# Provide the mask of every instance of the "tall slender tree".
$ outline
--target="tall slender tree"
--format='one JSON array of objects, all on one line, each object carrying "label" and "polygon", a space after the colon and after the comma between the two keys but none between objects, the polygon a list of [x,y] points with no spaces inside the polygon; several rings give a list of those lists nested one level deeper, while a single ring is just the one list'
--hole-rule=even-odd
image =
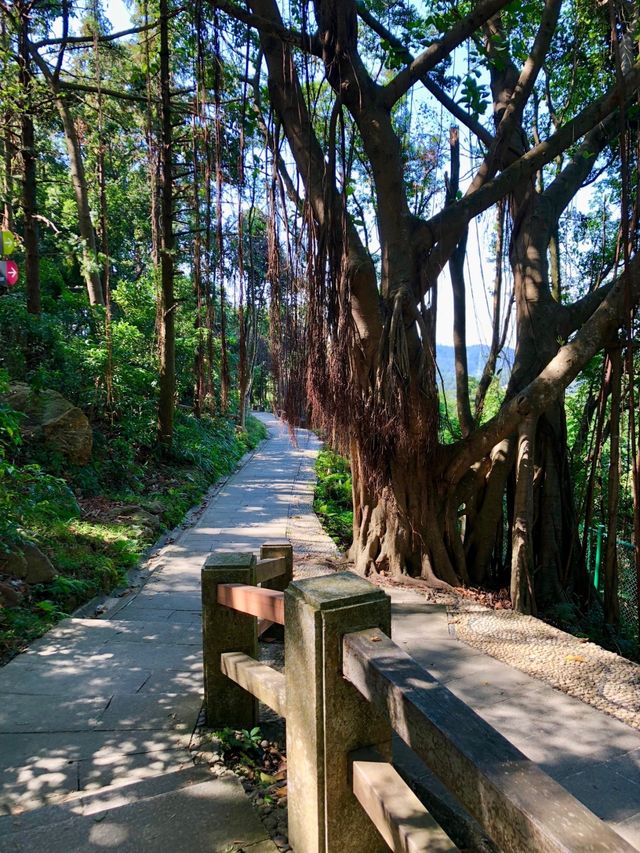
[{"label": "tall slender tree", "polygon": [[174,211],[173,172],[173,116],[172,112],[169,25],[169,0],[160,0],[159,10],[160,20],[159,30],[160,44],[161,153],[160,158],[161,177],[160,248],[159,351],[159,378],[160,382],[158,416],[158,441],[166,453],[170,450],[173,436],[176,385],[175,364],[175,312],[177,307],[174,295],[174,251],[175,245],[173,229]]},{"label": "tall slender tree", "polygon": [[32,69],[32,62],[29,50],[29,36],[30,20],[33,4],[24,0],[16,4],[16,10],[19,20],[18,51],[19,80],[23,102],[20,109],[22,176],[22,188],[21,201],[23,221],[23,233],[25,257],[25,276],[27,299],[27,310],[33,314],[39,314],[41,310],[39,248],[36,187],[37,183],[37,160],[33,112],[34,80]]}]

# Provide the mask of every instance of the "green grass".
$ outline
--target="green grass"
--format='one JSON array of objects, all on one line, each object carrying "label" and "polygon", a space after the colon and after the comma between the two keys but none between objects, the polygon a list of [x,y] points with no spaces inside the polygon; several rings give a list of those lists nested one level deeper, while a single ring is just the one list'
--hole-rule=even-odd
[{"label": "green grass", "polygon": [[[161,528],[170,529],[180,523],[188,510],[198,503],[211,485],[232,472],[244,453],[256,446],[266,435],[265,427],[254,418],[248,418],[246,432],[240,431],[230,421],[197,419],[183,415],[178,421],[172,459],[162,461],[152,456],[141,460],[131,460],[129,447],[119,456],[110,443],[110,455],[98,456],[92,464],[62,477],[85,508],[84,518],[69,510],[69,489],[52,490],[49,496],[50,505],[46,514],[35,503],[32,511],[25,510],[19,521],[19,536],[35,542],[50,559],[59,574],[51,583],[32,586],[22,606],[0,608],[0,660],[6,660],[61,619],[96,595],[109,592],[125,584],[127,571],[136,565],[145,551],[157,538]],[[109,520],[101,517],[100,500],[106,509],[122,504],[153,511],[161,523],[155,529],[132,521]],[[113,475],[122,468],[127,469],[128,477]]]},{"label": "green grass", "polygon": [[314,498],[314,509],[318,516],[325,531],[343,551],[350,546],[352,539],[353,513],[352,504],[352,484],[349,460],[325,448],[319,455],[316,464],[317,481]]}]

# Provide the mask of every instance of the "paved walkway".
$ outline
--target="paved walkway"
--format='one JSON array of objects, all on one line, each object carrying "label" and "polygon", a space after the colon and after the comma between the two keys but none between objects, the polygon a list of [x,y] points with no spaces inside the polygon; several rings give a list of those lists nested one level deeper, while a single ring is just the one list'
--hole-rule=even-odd
[{"label": "paved walkway", "polygon": [[[39,850],[46,831],[41,824],[44,817],[26,811],[48,803],[59,804],[75,793],[75,799],[45,814],[47,824],[59,823],[59,832],[49,825],[49,850],[88,850],[117,845],[118,850],[203,850],[226,851],[240,847],[260,853],[276,850],[237,781],[192,779],[189,747],[201,707],[202,681],[200,570],[207,553],[213,549],[258,551],[264,539],[291,537],[303,557],[328,546],[311,508],[317,439],[309,433],[300,434],[300,447],[292,447],[288,431],[273,417],[264,416],[273,437],[210,499],[192,527],[163,549],[147,584],[134,596],[120,600],[104,619],[67,619],[0,670],[0,814],[23,814],[0,822],[0,851]],[[157,817],[178,812],[201,827],[202,800],[209,810],[204,832],[192,832],[191,847],[185,843],[183,821],[179,846],[173,833]],[[157,836],[142,843],[140,833],[145,813],[149,818],[149,795],[156,805]],[[126,804],[133,820],[118,812],[116,822],[104,818],[105,802],[114,802]],[[106,795],[105,786],[139,783],[126,793]],[[154,789],[158,776],[175,781],[169,791]],[[100,833],[92,826],[79,818],[100,815]],[[17,842],[16,830],[28,834]]]},{"label": "paved walkway", "polygon": [[[213,549],[257,551],[264,539],[286,536],[293,541],[299,573],[318,572],[335,551],[312,514],[313,464],[319,443],[309,432],[297,432],[298,447],[292,447],[289,434],[274,418],[263,416],[273,436],[209,501],[195,523],[162,552],[150,580],[137,595],[123,601],[103,620],[66,620],[0,671],[0,808],[17,816],[0,820],[0,851],[87,851],[114,847],[120,851],[229,850],[235,845],[259,853],[275,850],[235,780],[203,778],[191,765],[189,746],[201,704],[200,569],[206,554]],[[636,730],[459,641],[450,631],[445,607],[427,603],[423,595],[392,589],[394,639],[452,690],[640,850],[640,734]],[[51,810],[26,811],[49,801]],[[429,779],[422,766],[415,764],[415,773]],[[186,839],[185,826],[193,827],[192,838]],[[110,802],[117,811],[105,813]],[[115,783],[129,787],[105,788]]]},{"label": "paved walkway", "polygon": [[[393,638],[398,644],[524,753],[633,845],[640,850],[640,734],[637,730],[566,694],[458,640],[450,627],[445,606],[425,603],[424,597],[410,592],[391,590],[393,606]],[[430,774],[403,752],[403,759],[428,786],[432,781]]]}]

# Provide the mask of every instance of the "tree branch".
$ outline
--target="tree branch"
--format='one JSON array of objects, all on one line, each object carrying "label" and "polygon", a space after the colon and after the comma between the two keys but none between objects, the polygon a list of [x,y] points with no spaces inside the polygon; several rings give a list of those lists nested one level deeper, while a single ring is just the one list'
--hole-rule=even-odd
[{"label": "tree branch", "polygon": [[542,414],[560,396],[595,354],[604,347],[626,317],[628,300],[634,307],[640,300],[640,255],[636,255],[630,263],[626,271],[615,280],[606,296],[570,342],[563,346],[537,377],[518,394],[502,407],[499,413],[470,436],[447,449],[448,462],[444,475],[447,483],[455,484],[463,477],[470,465],[484,457],[497,443],[512,433],[527,416]]},{"label": "tree branch", "polygon": [[[506,195],[522,182],[531,179],[538,170],[550,162],[612,113],[640,86],[640,62],[637,62],[625,77],[624,93],[617,85],[587,107],[550,137],[531,149],[497,176],[453,205],[441,211],[425,223],[426,228],[421,230],[422,240],[428,234],[433,246],[437,241],[437,237],[461,226]],[[428,281],[435,280],[431,276]]]},{"label": "tree branch", "polygon": [[63,0],[62,6],[63,16],[62,37],[60,41],[60,46],[56,63],[54,70],[52,73],[53,79],[57,81],[59,79],[60,73],[69,36],[69,7],[68,0]]},{"label": "tree branch", "polygon": [[557,223],[562,213],[589,175],[599,155],[608,143],[615,135],[620,126],[613,114],[587,134],[572,159],[542,194],[541,198],[549,224]]},{"label": "tree branch", "polygon": [[[462,124],[468,128],[488,147],[493,143],[493,135],[475,119],[459,106],[428,74],[424,73],[418,78],[428,91]],[[398,38],[371,14],[362,1],[357,2],[358,15],[377,35],[386,40],[403,59],[409,65],[415,61],[410,52]]]},{"label": "tree branch", "polygon": [[281,20],[276,21],[261,15],[248,12],[229,0],[212,0],[212,5],[235,19],[244,23],[256,29],[262,34],[267,34],[281,39],[284,43],[293,45],[312,55],[321,56],[322,51],[317,36],[301,33],[284,27]]},{"label": "tree branch", "polygon": [[[128,36],[142,33],[155,28],[159,25],[159,20],[155,20],[145,25],[131,28],[114,33],[100,35],[98,39],[99,43],[111,42]],[[65,38],[46,39],[33,43],[34,48],[39,49],[45,47],[51,47],[64,43],[71,45],[92,44],[94,40],[93,36],[69,36]],[[181,6],[168,15],[169,19],[175,17],[184,11],[187,7]]]},{"label": "tree branch", "polygon": [[614,279],[582,297],[571,304],[558,306],[558,335],[566,339],[585,323],[611,291],[615,283]]},{"label": "tree branch", "polygon": [[[546,0],[541,20],[530,53],[504,106],[494,140],[465,194],[465,198],[476,197],[480,189],[491,181],[501,168],[505,175],[505,168],[522,153],[523,147],[521,140],[521,120],[523,112],[547,53],[556,27],[562,0]],[[447,228],[430,258],[424,279],[426,283],[435,281],[452,254],[469,220],[459,222],[453,227]]]},{"label": "tree branch", "polygon": [[[283,126],[296,166],[304,184],[307,198],[320,225],[327,228],[331,221],[338,229],[342,240],[342,204],[335,185],[327,184],[327,171],[323,152],[316,135],[306,105],[289,45],[283,42],[278,34],[260,30],[260,39],[268,69],[268,79],[271,103]],[[382,332],[375,272],[372,262],[362,243],[355,227],[349,218],[346,224],[346,236],[349,258],[351,297],[351,312],[368,359],[377,351],[378,341]],[[275,0],[250,0],[253,10],[259,12],[259,17],[273,23],[277,31],[281,25],[281,19]]]},{"label": "tree branch", "polygon": [[132,94],[118,91],[102,87],[99,90],[97,87],[63,80],[59,80],[56,85],[60,89],[72,92],[81,92],[89,94],[100,94],[106,97],[146,104],[147,100],[145,96]]},{"label": "tree branch", "polygon": [[505,6],[510,0],[478,0],[472,12],[451,27],[443,37],[433,43],[390,81],[383,89],[383,96],[385,104],[390,108],[426,73],[432,69],[473,33]]}]

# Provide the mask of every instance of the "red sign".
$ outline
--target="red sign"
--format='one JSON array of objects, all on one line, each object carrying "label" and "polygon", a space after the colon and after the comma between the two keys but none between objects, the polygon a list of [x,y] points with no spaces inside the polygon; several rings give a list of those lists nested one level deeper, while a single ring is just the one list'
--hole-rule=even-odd
[{"label": "red sign", "polygon": [[6,262],[6,271],[5,275],[8,285],[11,286],[15,285],[18,281],[19,277],[19,269],[17,264],[14,260],[10,260]]},{"label": "red sign", "polygon": [[12,286],[18,282],[19,276],[19,270],[17,264],[11,260],[0,261],[0,284]]}]

